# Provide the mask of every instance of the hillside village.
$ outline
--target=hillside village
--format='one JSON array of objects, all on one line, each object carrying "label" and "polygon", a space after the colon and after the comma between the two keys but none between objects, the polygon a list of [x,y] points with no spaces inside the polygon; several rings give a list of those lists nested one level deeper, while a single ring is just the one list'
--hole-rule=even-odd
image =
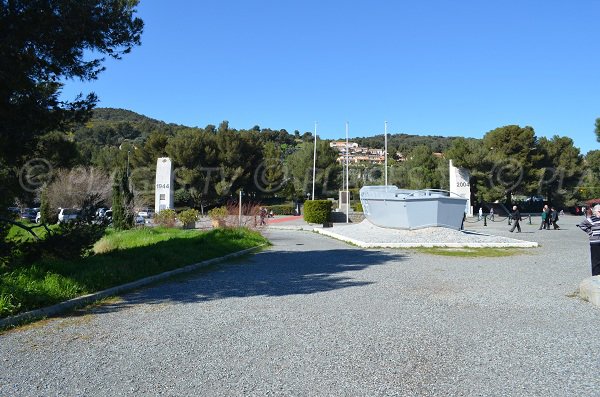
[{"label": "hillside village", "polygon": [[[363,147],[355,142],[348,142],[348,144],[344,141],[333,141],[329,143],[330,147],[338,152],[338,156],[336,160],[338,163],[342,163],[346,161],[346,146],[348,149],[348,163],[360,163],[383,164],[385,160],[385,150],[377,148]],[[397,162],[403,162],[407,160],[407,158],[402,152],[396,151],[393,157]],[[442,152],[434,152],[433,156],[437,158],[443,157]]]}]

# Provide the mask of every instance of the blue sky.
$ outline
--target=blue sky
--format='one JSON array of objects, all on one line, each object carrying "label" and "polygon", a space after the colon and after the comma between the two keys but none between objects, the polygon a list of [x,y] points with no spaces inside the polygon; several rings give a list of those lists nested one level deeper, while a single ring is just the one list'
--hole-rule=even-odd
[{"label": "blue sky", "polygon": [[312,131],[317,120],[319,137],[337,138],[345,136],[345,121],[349,122],[350,136],[366,136],[382,133],[385,119],[390,133],[478,137],[499,126],[514,124],[534,126],[537,136],[570,136],[583,153],[600,147],[595,139],[594,124],[600,113],[600,1],[586,0],[573,2],[557,1],[317,1],[251,0],[241,1],[141,0],[138,14],[146,23],[141,45],[120,61],[108,61],[100,79],[90,83],[68,82],[63,91],[65,99],[94,90],[100,98],[99,106],[125,108],[168,122],[201,127],[227,120],[232,128],[250,128],[256,124],[264,128]]}]

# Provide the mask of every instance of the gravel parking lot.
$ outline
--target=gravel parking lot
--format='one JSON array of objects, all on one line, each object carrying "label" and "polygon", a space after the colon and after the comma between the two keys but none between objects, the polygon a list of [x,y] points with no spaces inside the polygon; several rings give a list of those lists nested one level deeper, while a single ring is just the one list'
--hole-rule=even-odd
[{"label": "gravel parking lot", "polygon": [[308,231],[268,230],[273,247],[257,255],[123,296],[121,300],[83,313],[39,323],[0,335],[0,396],[88,395],[205,395],[210,396],[263,395],[340,395],[569,396],[598,396],[600,388],[600,309],[572,296],[581,281],[590,275],[588,237],[574,226],[579,218],[561,216],[562,231],[537,231],[537,222],[524,223],[522,235],[509,234],[506,222],[466,224],[468,229],[539,242],[541,247],[527,249],[517,256],[497,258],[460,258],[435,256],[411,250],[362,250]]}]

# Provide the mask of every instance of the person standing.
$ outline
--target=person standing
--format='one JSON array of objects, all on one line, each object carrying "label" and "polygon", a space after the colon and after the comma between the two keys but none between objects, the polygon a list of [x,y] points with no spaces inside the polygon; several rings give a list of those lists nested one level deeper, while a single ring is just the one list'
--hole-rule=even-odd
[{"label": "person standing", "polygon": [[548,214],[548,206],[546,205],[544,205],[541,215],[542,222],[538,230],[546,229]]},{"label": "person standing", "polygon": [[550,215],[551,219],[551,223],[552,223],[554,230],[560,229],[560,228],[557,223],[557,222],[559,219],[558,215],[558,211],[553,207],[552,207]]},{"label": "person standing", "polygon": [[490,218],[493,222],[494,218],[494,211],[493,207],[491,207],[489,213]]},{"label": "person standing", "polygon": [[483,211],[482,207],[480,207],[478,213],[478,220],[481,220],[483,217]]},{"label": "person standing", "polygon": [[519,234],[521,231],[520,223],[521,219],[521,216],[516,205],[514,206],[513,207],[513,211],[511,215],[511,218],[514,222],[512,227],[509,232],[513,232],[516,227]]},{"label": "person standing", "polygon": [[589,236],[591,263],[592,276],[600,275],[600,204],[596,204],[592,209],[592,214],[584,219],[584,221],[577,225],[577,226],[590,235]]}]

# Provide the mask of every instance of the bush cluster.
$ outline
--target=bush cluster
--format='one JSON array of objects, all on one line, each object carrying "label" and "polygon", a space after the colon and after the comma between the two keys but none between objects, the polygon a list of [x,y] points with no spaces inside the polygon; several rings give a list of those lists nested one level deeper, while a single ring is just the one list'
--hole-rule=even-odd
[{"label": "bush cluster", "polygon": [[304,221],[311,223],[323,223],[329,221],[332,207],[332,202],[328,200],[312,200],[304,202]]},{"label": "bush cluster", "polygon": [[197,220],[199,215],[199,211],[195,209],[189,209],[181,212],[178,215],[179,220],[183,223],[184,227],[186,225],[195,223]]},{"label": "bush cluster", "polygon": [[361,202],[357,202],[352,205],[354,211],[357,212],[363,212],[363,207]]},{"label": "bush cluster", "polygon": [[155,215],[154,222],[159,225],[167,227],[174,227],[176,222],[176,217],[177,215],[175,211],[171,209],[164,209]]},{"label": "bush cluster", "polygon": [[294,213],[294,205],[285,204],[283,205],[272,205],[267,207],[267,211],[272,211],[274,215],[293,215]]}]

